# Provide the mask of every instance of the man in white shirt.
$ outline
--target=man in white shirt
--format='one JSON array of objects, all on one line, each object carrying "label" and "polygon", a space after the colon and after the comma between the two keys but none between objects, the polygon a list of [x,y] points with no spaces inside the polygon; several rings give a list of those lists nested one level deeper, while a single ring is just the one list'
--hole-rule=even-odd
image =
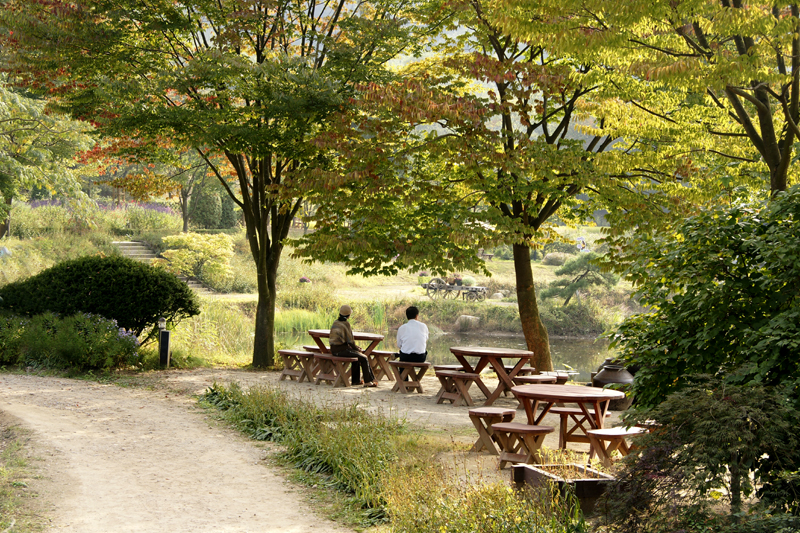
[{"label": "man in white shirt", "polygon": [[399,354],[399,360],[405,362],[425,362],[427,354],[427,342],[429,334],[427,325],[417,320],[419,312],[418,307],[412,306],[405,311],[409,322],[399,327],[397,334],[397,343]]}]

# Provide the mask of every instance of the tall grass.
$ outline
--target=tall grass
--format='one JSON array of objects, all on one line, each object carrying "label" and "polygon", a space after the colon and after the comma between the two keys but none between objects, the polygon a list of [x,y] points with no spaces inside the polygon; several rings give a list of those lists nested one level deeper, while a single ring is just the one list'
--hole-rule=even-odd
[{"label": "tall grass", "polygon": [[326,485],[348,494],[353,504],[360,509],[362,526],[385,521],[385,493],[382,478],[386,466],[397,461],[402,452],[414,446],[415,436],[407,432],[399,420],[365,413],[355,405],[340,407],[327,406],[321,407],[291,398],[280,390],[265,386],[253,387],[244,392],[236,383],[227,388],[216,383],[200,398],[204,403],[222,410],[225,419],[255,439],[278,442],[285,447],[280,456],[288,463],[303,471],[319,476]]},{"label": "tall grass", "polygon": [[392,531],[414,533],[443,532],[478,532],[495,533],[518,532],[565,533],[586,531],[576,500],[547,491],[526,493],[515,490],[504,484],[461,479],[461,474],[455,474],[436,462],[430,454],[442,451],[443,445],[423,438],[418,433],[410,432],[401,420],[363,411],[358,404],[342,406],[318,406],[291,397],[281,390],[264,386],[253,387],[244,392],[237,384],[225,387],[215,383],[201,398],[201,403],[221,410],[225,419],[255,439],[273,441],[284,445],[280,457],[290,465],[313,475],[313,480],[345,493],[357,511],[359,525],[363,527],[386,521],[391,523]]},{"label": "tall grass", "polygon": [[588,530],[573,495],[562,496],[558,492],[546,489],[521,491],[499,482],[487,483],[471,480],[464,480],[449,473],[439,465],[427,464],[412,470],[405,468],[393,468],[387,478],[387,510],[390,516],[393,531],[408,533],[427,533],[431,532],[450,533],[576,533]]},{"label": "tall grass", "polygon": [[175,329],[171,338],[171,345],[177,357],[186,357],[199,354],[208,364],[229,365],[245,365],[252,362],[254,326],[254,320],[249,317],[234,303],[205,298],[201,300],[201,314],[181,321]]}]

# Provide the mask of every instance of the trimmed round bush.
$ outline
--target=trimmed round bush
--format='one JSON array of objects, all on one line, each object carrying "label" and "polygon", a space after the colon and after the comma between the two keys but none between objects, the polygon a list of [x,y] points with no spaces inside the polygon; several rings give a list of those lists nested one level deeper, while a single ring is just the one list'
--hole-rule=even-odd
[{"label": "trimmed round bush", "polygon": [[133,331],[137,336],[147,329],[155,329],[159,317],[164,316],[170,324],[174,324],[185,318],[199,314],[200,310],[196,296],[187,285],[168,272],[121,256],[88,256],[63,262],[22,281],[12,283],[0,288],[1,306],[18,315],[32,316],[42,314],[49,311],[64,316],[80,313],[91,313],[115,320],[120,327]]}]

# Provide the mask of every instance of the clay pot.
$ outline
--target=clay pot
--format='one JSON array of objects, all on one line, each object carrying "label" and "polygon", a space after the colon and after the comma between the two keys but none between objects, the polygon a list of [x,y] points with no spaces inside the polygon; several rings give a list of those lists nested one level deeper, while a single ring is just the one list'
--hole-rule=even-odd
[{"label": "clay pot", "polygon": [[[592,382],[594,387],[604,387],[605,385],[614,384],[624,385],[624,387],[616,388],[618,390],[625,390],[630,388],[630,384],[633,382],[634,378],[624,367],[619,365],[607,364],[593,378]],[[628,396],[618,400],[612,400],[609,405],[609,409],[615,411],[625,411],[631,404],[634,398]]]}]

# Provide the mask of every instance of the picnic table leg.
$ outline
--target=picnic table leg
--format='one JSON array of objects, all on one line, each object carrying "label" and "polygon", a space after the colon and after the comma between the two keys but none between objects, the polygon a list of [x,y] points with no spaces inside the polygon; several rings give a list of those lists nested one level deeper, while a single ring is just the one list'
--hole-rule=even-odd
[{"label": "picnic table leg", "polygon": [[[491,396],[491,393],[486,385],[482,381],[480,378],[480,374],[483,369],[488,363],[487,359],[482,358],[477,365],[473,368],[467,359],[462,355],[454,352],[453,354],[462,366],[466,372],[478,374],[478,379],[474,381],[476,384],[487,399]],[[489,404],[484,404],[488,406]]]}]

